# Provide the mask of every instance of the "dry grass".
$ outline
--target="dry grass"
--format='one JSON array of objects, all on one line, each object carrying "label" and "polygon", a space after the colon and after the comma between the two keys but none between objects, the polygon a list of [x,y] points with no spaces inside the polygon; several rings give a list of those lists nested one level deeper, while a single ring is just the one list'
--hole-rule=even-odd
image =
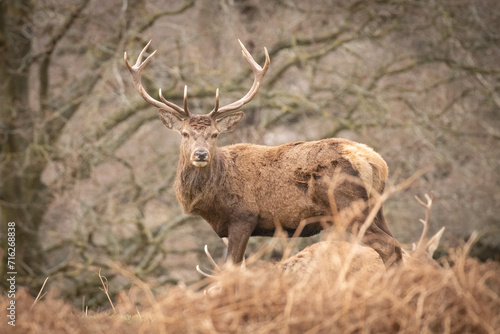
[{"label": "dry grass", "polygon": [[[342,270],[328,270],[335,265],[336,250],[327,248],[326,256],[315,257],[314,265],[308,260],[299,264],[312,270],[299,271],[298,275],[282,270],[281,266],[258,260],[268,249],[264,248],[248,259],[246,268],[231,267],[191,287],[180,286],[165,287],[165,296],[154,295],[151,287],[119,265],[111,264],[110,268],[133,282],[133,288],[129,292],[122,291],[114,302],[108,292],[108,281],[100,272],[96,273],[102,285],[101,291],[107,296],[112,310],[95,313],[76,309],[68,303],[54,297],[42,295],[43,287],[35,300],[22,290],[16,296],[17,317],[14,332],[25,333],[106,333],[116,329],[123,333],[490,333],[500,333],[500,264],[494,261],[483,263],[468,255],[475,238],[471,237],[470,241],[462,247],[449,250],[449,257],[441,260],[441,267],[432,261],[411,261],[403,265],[379,270],[358,270],[348,275]],[[413,178],[387,189],[372,208],[372,212],[377,212],[382,202],[391,194],[407,186]],[[426,195],[427,203],[419,201],[426,211],[423,238],[427,230],[433,197]],[[352,250],[340,266],[346,269],[357,260],[355,247],[346,247]],[[6,309],[9,300],[4,295],[0,299],[0,307]],[[344,233],[330,233],[324,241],[331,241]],[[281,239],[287,249],[295,240]],[[365,224],[371,223],[370,215]]]},{"label": "dry grass", "polygon": [[[444,262],[442,268],[426,264],[398,268],[375,274],[357,275],[344,279],[319,272],[294,282],[281,274],[267,263],[248,264],[247,269],[229,269],[207,283],[218,287],[204,294],[201,284],[190,288],[180,287],[169,288],[167,297],[154,302],[147,298],[140,310],[128,300],[125,293],[116,301],[118,313],[112,316],[109,312],[88,314],[54,298],[46,298],[38,301],[30,311],[34,299],[22,291],[16,295],[17,317],[15,333],[107,333],[116,329],[123,333],[396,333],[498,333],[500,326],[500,265],[496,262],[481,263],[467,255],[468,245],[455,252]],[[8,300],[4,295],[0,300],[0,307],[5,310]],[[5,318],[1,327],[6,325]]]}]

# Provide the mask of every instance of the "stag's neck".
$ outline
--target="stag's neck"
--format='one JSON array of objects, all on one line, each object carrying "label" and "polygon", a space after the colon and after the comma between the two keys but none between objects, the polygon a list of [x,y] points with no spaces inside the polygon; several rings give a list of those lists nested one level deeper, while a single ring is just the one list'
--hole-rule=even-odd
[{"label": "stag's neck", "polygon": [[178,165],[177,174],[175,184],[177,198],[182,205],[186,213],[201,214],[203,211],[210,210],[205,207],[215,202],[217,191],[226,183],[225,180],[228,174],[227,172],[228,168],[227,159],[221,150],[217,149],[210,163],[203,167],[196,167],[187,159],[181,156]]}]

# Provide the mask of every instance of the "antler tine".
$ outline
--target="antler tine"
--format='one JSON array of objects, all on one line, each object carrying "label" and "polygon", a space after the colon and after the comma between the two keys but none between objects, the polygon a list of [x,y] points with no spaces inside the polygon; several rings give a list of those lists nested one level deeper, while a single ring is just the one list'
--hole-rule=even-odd
[{"label": "antler tine", "polygon": [[249,65],[251,69],[254,74],[254,81],[250,89],[245,96],[238,100],[225,106],[218,108],[218,96],[216,96],[216,104],[215,108],[211,111],[210,115],[214,118],[218,118],[222,116],[231,112],[235,111],[240,108],[245,104],[249,102],[254,98],[258,91],[261,85],[262,80],[268,69],[270,64],[270,58],[268,52],[266,48],[264,48],[266,60],[264,66],[262,67],[256,62],[240,40],[238,40],[242,49],[243,56]]},{"label": "antler tine", "polygon": [[168,106],[175,110],[177,113],[183,116],[183,118],[188,117],[189,117],[189,113],[184,112],[186,111],[175,104],[165,99],[165,98],[162,93],[162,89],[160,87],[159,92],[159,94],[160,98],[164,104],[165,103]]},{"label": "antler tine", "polygon": [[216,94],[215,105],[214,110],[217,111],[219,107],[219,88],[216,89]]},{"label": "antler tine", "polygon": [[[142,50],[139,55],[135,64],[132,66],[128,61],[127,52],[124,53],[124,60],[127,67],[132,75],[133,79],[134,86],[136,90],[143,98],[147,102],[160,109],[168,111],[173,113],[177,115],[182,119],[190,118],[189,111],[178,106],[173,103],[166,100],[161,93],[161,88],[159,92],[161,101],[159,101],[150,96],[144,88],[142,84],[141,72],[151,60],[156,52],[156,50],[149,55],[143,62],[144,55],[152,41],[151,39]],[[186,106],[186,96],[184,100]]]},{"label": "antler tine", "polygon": [[196,267],[196,271],[202,275],[208,278],[215,278],[215,276],[204,272],[200,267],[198,264]]},{"label": "antler tine", "polygon": [[425,194],[424,196],[427,202],[428,203],[424,203],[419,197],[415,195],[415,198],[418,203],[425,208],[426,213],[425,214],[425,219],[420,219],[419,221],[423,224],[423,228],[421,236],[417,244],[416,248],[417,250],[421,249],[425,241],[425,238],[428,232],[429,226],[428,226],[430,218],[430,216],[433,200],[433,195],[431,194],[432,195]]},{"label": "antler tine", "polygon": [[[208,249],[208,247],[206,244],[204,247],[204,251],[208,258],[210,263],[214,266],[214,270],[217,271],[221,271],[221,269],[215,261],[211,255]],[[210,278],[214,278],[215,276],[204,272],[200,267],[198,264],[196,267],[197,272],[201,274],[206,277]]]},{"label": "antler tine", "polygon": [[[142,49],[134,66],[138,68],[140,72],[144,66],[148,63],[157,50],[153,51],[146,59],[143,63],[142,60],[143,56],[150,44],[151,44],[152,40],[150,40],[143,49]],[[128,61],[127,52],[124,52],[124,60],[129,70],[129,71],[133,72],[133,66],[130,65]],[[142,67],[141,65],[141,61],[143,65]]]},{"label": "antler tine", "polygon": [[208,247],[206,244],[204,248],[205,253],[207,256],[209,260],[216,270],[220,270],[220,268],[214,260],[209,251],[208,252]]},{"label": "antler tine", "polygon": [[184,103],[184,110],[188,115],[189,113],[187,102],[187,85],[185,85],[184,90],[183,105]]}]

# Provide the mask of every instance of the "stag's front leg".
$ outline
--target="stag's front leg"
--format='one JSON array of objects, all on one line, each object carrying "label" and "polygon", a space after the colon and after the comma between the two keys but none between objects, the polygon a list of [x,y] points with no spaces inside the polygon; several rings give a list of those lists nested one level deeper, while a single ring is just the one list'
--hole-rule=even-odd
[{"label": "stag's front leg", "polygon": [[227,260],[226,265],[235,264],[240,264],[243,260],[247,245],[250,237],[253,230],[253,225],[251,226],[247,224],[241,223],[237,223],[235,224],[231,224],[228,229],[228,249]]}]

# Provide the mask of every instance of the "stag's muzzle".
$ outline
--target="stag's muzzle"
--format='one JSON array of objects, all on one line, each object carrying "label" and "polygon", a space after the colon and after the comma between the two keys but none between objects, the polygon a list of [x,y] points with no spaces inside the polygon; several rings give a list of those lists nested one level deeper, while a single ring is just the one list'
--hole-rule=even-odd
[{"label": "stag's muzzle", "polygon": [[192,155],[191,160],[192,164],[197,167],[203,167],[207,165],[210,159],[210,156],[208,151],[204,150],[195,150]]}]

